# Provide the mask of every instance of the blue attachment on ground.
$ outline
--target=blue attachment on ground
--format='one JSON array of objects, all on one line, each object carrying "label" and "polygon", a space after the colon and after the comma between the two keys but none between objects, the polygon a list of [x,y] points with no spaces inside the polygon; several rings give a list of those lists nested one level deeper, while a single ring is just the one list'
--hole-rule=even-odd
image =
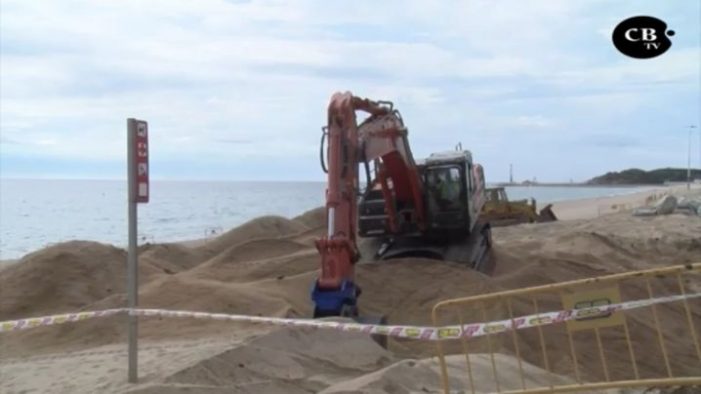
[{"label": "blue attachment on ground", "polygon": [[318,315],[325,316],[340,316],[344,305],[355,306],[357,301],[357,289],[355,285],[352,281],[348,280],[343,281],[340,288],[335,290],[320,289],[315,279],[311,294],[311,297],[315,305],[315,309]]}]

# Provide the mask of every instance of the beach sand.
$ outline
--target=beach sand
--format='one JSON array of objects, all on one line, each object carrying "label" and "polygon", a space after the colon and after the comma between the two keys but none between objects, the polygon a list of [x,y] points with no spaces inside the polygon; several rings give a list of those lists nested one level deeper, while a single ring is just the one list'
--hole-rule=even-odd
[{"label": "beach sand", "polygon": [[[392,341],[386,350],[364,335],[328,331],[284,328],[205,320],[142,318],[140,326],[140,384],[128,385],[124,315],[0,334],[0,393],[60,392],[205,393],[352,393],[381,393],[440,392],[439,372],[432,343]],[[493,232],[497,264],[491,278],[454,263],[411,258],[357,266],[357,276],[364,289],[361,304],[364,314],[386,316],[391,324],[429,325],[432,305],[444,299],[614,273],[701,261],[701,218],[677,214],[646,218],[632,217],[630,210],[673,190],[668,188],[609,198],[557,203],[553,208],[562,221],[497,228]],[[324,233],[324,212],[319,208],[293,219],[266,217],[256,219],[212,239],[182,244],[157,244],[140,246],[140,306],[147,307],[286,317],[310,317],[309,290],[318,268],[318,256],[312,241]],[[125,251],[96,242],[74,241],[39,250],[0,270],[0,321],[54,313],[124,307]],[[560,383],[573,381],[565,362],[554,363],[553,375],[543,368],[535,332],[524,331],[519,337],[530,386],[551,379]],[[631,315],[629,322],[643,376],[660,373],[659,352],[646,345],[656,338],[648,316]],[[506,337],[494,343],[499,351],[495,361],[505,388],[518,388],[517,363]],[[684,336],[666,336],[671,351],[682,355],[673,360],[674,371],[682,375],[695,371]],[[473,354],[477,392],[494,391],[490,359],[485,355]],[[667,329],[680,334],[686,323],[678,309],[663,304],[657,309]],[[448,356],[453,388],[468,391],[464,377],[464,356]],[[609,367],[615,373],[625,373],[627,354],[620,341],[611,342]],[[554,357],[565,360],[567,338],[555,330],[547,332]],[[592,349],[582,349],[584,378],[600,379],[600,369],[585,367],[596,355]],[[701,327],[701,302],[692,303],[692,317]],[[531,309],[515,304],[515,314],[529,314]],[[460,353],[460,343],[445,346],[449,353]],[[701,291],[701,282],[687,284],[689,291]],[[635,288],[624,296],[645,296]]]},{"label": "beach sand", "polygon": [[655,188],[645,190],[628,194],[615,196],[564,201],[553,203],[553,209],[559,220],[590,219],[609,214],[629,211],[635,208],[649,205],[653,203],[664,196],[669,195],[681,196],[686,195],[699,195],[701,192],[701,184],[691,184],[691,191],[687,191],[687,186],[683,185]]}]

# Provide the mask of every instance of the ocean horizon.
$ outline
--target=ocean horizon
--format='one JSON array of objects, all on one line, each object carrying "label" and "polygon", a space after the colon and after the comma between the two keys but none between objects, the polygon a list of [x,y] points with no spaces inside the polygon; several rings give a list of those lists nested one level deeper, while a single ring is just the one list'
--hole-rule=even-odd
[{"label": "ocean horizon", "polygon": [[[127,245],[127,208],[126,180],[11,179],[0,179],[0,260],[17,259],[26,254],[55,243],[73,240],[88,240],[112,244],[121,247]],[[177,242],[204,238],[221,233],[257,217],[268,215],[276,215],[291,218],[324,204],[326,182],[302,181],[192,181],[163,180],[152,181],[150,203],[139,205],[139,242]],[[540,204],[568,200],[604,197],[637,192],[642,187],[534,186],[507,186],[506,190],[511,200],[535,198]]]}]

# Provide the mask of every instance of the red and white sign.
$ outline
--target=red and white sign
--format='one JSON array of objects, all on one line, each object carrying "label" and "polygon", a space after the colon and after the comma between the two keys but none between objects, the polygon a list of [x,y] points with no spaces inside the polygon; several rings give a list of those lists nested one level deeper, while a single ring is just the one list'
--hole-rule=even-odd
[{"label": "red and white sign", "polygon": [[136,203],[147,203],[149,200],[149,171],[148,148],[148,124],[144,121],[137,121],[137,125],[136,138],[134,139],[136,156]]}]

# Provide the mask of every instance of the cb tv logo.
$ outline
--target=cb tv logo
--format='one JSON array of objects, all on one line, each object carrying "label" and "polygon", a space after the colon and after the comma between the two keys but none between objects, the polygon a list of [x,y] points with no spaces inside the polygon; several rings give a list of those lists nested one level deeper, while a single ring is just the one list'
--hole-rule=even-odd
[{"label": "cb tv logo", "polygon": [[642,59],[651,58],[658,56],[664,53],[671,47],[672,43],[669,37],[674,36],[675,32],[667,29],[667,25],[663,20],[648,16],[636,16],[627,19],[618,24],[613,31],[612,38],[614,46],[622,53],[630,57]]}]

